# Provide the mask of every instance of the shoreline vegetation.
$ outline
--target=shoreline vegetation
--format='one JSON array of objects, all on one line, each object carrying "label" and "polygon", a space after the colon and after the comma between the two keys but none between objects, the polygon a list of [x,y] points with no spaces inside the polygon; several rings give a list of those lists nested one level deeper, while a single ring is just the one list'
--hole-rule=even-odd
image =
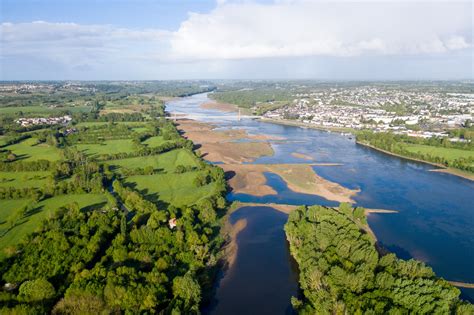
[{"label": "shoreline vegetation", "polygon": [[399,154],[382,149],[362,141],[356,141],[356,144],[387,154],[393,156],[408,160],[426,164],[433,166],[438,167],[438,169],[432,169],[428,171],[432,172],[436,172],[445,173],[464,178],[474,182],[474,174],[470,173],[460,170],[445,166],[441,164],[420,159]]},{"label": "shoreline vegetation", "polygon": [[322,206],[300,207],[290,213],[288,221],[285,226],[285,230],[291,254],[298,264],[300,287],[303,293],[299,298],[292,297],[293,308],[299,313],[309,314],[318,313],[387,313],[395,311],[397,313],[425,313],[470,314],[474,313],[474,306],[460,299],[460,290],[453,286],[452,283],[436,276],[432,269],[421,262],[413,259],[403,260],[390,253],[382,253],[377,248],[376,241],[366,230],[367,222],[362,208],[352,208],[346,204],[337,209]]}]

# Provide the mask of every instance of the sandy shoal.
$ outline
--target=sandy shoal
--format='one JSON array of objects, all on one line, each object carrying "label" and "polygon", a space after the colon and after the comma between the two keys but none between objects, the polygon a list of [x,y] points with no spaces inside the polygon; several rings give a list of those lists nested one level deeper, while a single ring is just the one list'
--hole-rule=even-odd
[{"label": "sandy shoal", "polygon": [[238,107],[235,105],[227,103],[222,103],[214,101],[209,101],[211,102],[207,102],[200,105],[200,108],[205,109],[214,110],[218,110],[224,112],[236,112],[238,111]]},{"label": "sandy shoal", "polygon": [[294,152],[290,154],[292,155],[292,156],[297,158],[306,160],[313,161],[314,159],[313,157],[302,153]]},{"label": "sandy shoal", "polygon": [[352,190],[344,187],[336,183],[326,180],[315,173],[310,164],[224,164],[220,165],[229,177],[228,183],[235,193],[244,193],[256,196],[262,196],[268,194],[276,194],[272,188],[266,184],[264,173],[269,172],[279,175],[291,190],[300,193],[316,195],[332,201],[354,203],[352,197],[358,193],[358,190]]}]

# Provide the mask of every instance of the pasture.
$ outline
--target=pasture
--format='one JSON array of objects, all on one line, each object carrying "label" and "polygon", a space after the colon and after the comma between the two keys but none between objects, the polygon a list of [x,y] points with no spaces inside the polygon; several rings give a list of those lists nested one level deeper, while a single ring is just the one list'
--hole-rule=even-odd
[{"label": "pasture", "polygon": [[77,144],[75,145],[78,150],[83,152],[86,154],[91,156],[96,155],[107,154],[124,153],[128,153],[132,152],[136,150],[133,144],[131,139],[117,139],[113,140],[106,140],[101,143],[85,144]]},{"label": "pasture", "polygon": [[38,143],[38,140],[35,138],[28,138],[16,144],[14,144],[4,147],[4,149],[13,151],[12,152],[19,158],[26,161],[46,160],[53,161],[58,161],[61,157],[59,149],[46,143]]},{"label": "pasture", "polygon": [[[98,208],[106,203],[106,197],[102,194],[86,194],[72,195],[62,195],[43,200],[35,204],[30,199],[12,200],[0,200],[0,258],[2,257],[4,248],[17,244],[28,234],[34,231],[40,226],[42,220],[48,217],[49,214],[60,207],[70,203],[77,202],[82,209],[91,209]],[[11,228],[7,220],[24,206],[29,206],[30,208],[25,217],[19,219],[17,223]]]},{"label": "pasture", "polygon": [[147,156],[124,159],[109,161],[108,164],[116,167],[120,169],[120,167],[135,168],[144,168],[151,165],[154,169],[158,169],[162,170],[166,172],[174,172],[176,166],[181,165],[186,166],[197,167],[198,163],[196,157],[189,151],[185,149],[176,149],[171,151],[156,155]]},{"label": "pasture", "polygon": [[0,172],[0,187],[10,187],[19,188],[36,187],[40,187],[46,184],[48,180],[48,176],[52,174],[47,171],[36,171],[32,172]]},{"label": "pasture", "polygon": [[448,148],[432,146],[425,145],[411,144],[406,144],[405,148],[409,151],[415,153],[420,152],[423,154],[429,154],[432,156],[437,156],[442,157],[450,161],[455,159],[462,158],[474,157],[474,151],[464,150],[452,148]]},{"label": "pasture", "polygon": [[146,195],[151,200],[160,200],[175,206],[179,207],[196,203],[201,199],[210,196],[215,185],[211,184],[197,188],[194,184],[194,180],[200,171],[194,171],[181,174],[166,174],[144,175],[131,176],[127,178],[125,182]]}]

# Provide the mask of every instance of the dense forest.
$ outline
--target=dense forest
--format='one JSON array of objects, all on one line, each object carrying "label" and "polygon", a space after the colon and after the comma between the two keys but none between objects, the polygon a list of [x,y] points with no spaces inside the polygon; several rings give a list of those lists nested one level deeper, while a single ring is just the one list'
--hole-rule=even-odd
[{"label": "dense forest", "polygon": [[[474,144],[471,130],[457,130],[452,131],[452,136],[458,136],[468,141],[464,142],[452,142],[445,138],[438,138],[434,137],[427,139],[411,137],[404,135],[396,135],[392,133],[384,132],[375,133],[370,131],[362,131],[357,133],[357,141],[363,144],[367,144],[380,149],[404,156],[422,160],[443,165],[447,167],[451,167],[470,172],[474,172]],[[436,154],[418,151],[416,146],[411,150],[408,149],[410,145],[421,145],[444,149],[444,154]],[[461,157],[457,157],[450,152],[450,149],[464,150],[467,154]]]},{"label": "dense forest", "polygon": [[285,229],[291,252],[298,264],[300,286],[303,291],[303,297],[291,299],[293,306],[300,314],[474,314],[474,306],[459,300],[460,291],[443,279],[436,277],[432,269],[421,262],[414,260],[400,260],[393,254],[381,255],[377,250],[374,239],[365,229],[366,225],[363,208],[352,209],[349,205],[343,204],[337,209],[320,206],[302,207],[290,213]]}]

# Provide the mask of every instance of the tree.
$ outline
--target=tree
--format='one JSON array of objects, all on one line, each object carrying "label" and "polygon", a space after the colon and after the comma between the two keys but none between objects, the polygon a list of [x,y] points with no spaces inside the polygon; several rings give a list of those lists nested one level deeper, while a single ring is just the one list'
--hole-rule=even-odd
[{"label": "tree", "polygon": [[14,153],[10,152],[7,156],[7,160],[11,162],[16,160],[17,158],[17,157]]},{"label": "tree", "polygon": [[45,300],[52,299],[55,295],[55,290],[52,284],[45,279],[41,278],[38,279],[26,281],[20,286],[19,291],[19,299],[23,300],[27,302],[39,302]]},{"label": "tree", "polygon": [[186,305],[190,306],[199,304],[201,297],[201,290],[199,284],[193,279],[192,275],[188,271],[188,273],[181,277],[177,277],[173,279],[173,292],[174,296],[180,298],[185,301]]}]

